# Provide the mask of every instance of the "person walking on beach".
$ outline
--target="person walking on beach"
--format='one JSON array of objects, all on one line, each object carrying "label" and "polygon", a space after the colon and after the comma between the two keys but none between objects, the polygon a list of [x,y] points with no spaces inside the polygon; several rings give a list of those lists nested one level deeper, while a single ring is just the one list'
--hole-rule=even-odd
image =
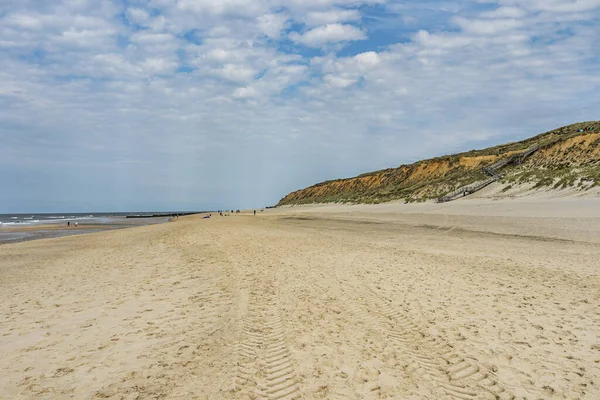
[{"label": "person walking on beach", "polygon": [[254,210],[254,215],[256,215],[256,210]]}]

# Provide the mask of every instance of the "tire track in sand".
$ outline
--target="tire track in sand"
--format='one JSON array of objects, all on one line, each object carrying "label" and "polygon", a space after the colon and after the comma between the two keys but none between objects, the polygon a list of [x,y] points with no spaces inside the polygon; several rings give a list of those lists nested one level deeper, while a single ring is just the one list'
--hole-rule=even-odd
[{"label": "tire track in sand", "polygon": [[459,354],[447,343],[440,338],[427,334],[426,330],[416,324],[403,314],[392,307],[389,300],[383,297],[372,288],[366,288],[362,293],[366,302],[362,304],[366,309],[368,314],[376,316],[378,320],[378,326],[384,329],[389,340],[406,356],[409,363],[409,371],[423,380],[429,382],[429,388],[439,395],[443,394],[446,398],[463,400],[482,399],[496,399],[507,400],[514,399],[514,396],[507,392],[492,374],[474,360],[463,357]]},{"label": "tire track in sand", "polygon": [[418,384],[430,391],[435,398],[469,400],[480,399],[511,400],[515,398],[499,383],[494,375],[474,359],[462,356],[448,343],[444,339],[427,333],[427,330],[393,307],[390,301],[369,285],[364,283],[364,279],[358,271],[351,272],[359,257],[355,255],[347,268],[334,270],[337,281],[350,309],[364,320],[369,321],[380,329],[388,339],[389,343],[403,355],[407,364],[406,371],[418,378]]},{"label": "tire track in sand", "polygon": [[280,312],[274,300],[273,285],[260,285],[250,292],[248,296],[248,305],[241,333],[241,340],[237,347],[238,358],[235,369],[234,390],[242,392],[253,399],[284,400],[301,399],[294,361],[286,340],[285,329]]}]

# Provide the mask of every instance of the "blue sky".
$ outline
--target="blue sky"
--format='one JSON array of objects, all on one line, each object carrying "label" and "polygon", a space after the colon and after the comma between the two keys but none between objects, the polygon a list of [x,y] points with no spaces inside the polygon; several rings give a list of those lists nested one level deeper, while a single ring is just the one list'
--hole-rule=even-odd
[{"label": "blue sky", "polygon": [[323,180],[354,175],[430,157],[521,139],[569,123],[600,118],[600,0],[401,1],[369,0],[75,0],[67,1],[1,0],[0,9],[0,212],[53,212],[241,208],[274,204],[289,192]]}]

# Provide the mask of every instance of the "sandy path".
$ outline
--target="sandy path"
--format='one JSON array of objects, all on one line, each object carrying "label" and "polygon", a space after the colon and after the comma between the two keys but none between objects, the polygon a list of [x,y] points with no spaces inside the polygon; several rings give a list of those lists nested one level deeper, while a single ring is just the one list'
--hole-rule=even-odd
[{"label": "sandy path", "polygon": [[185,218],[170,224],[0,246],[0,399],[147,399],[158,398],[195,399],[425,399],[541,399],[600,399],[600,281],[598,273],[600,245],[590,242],[556,239],[545,226],[547,236],[526,237],[431,225],[418,227],[401,219],[391,223],[387,210],[383,219],[354,212],[353,219],[327,218],[326,213],[304,214],[299,218],[291,212],[209,219]]}]

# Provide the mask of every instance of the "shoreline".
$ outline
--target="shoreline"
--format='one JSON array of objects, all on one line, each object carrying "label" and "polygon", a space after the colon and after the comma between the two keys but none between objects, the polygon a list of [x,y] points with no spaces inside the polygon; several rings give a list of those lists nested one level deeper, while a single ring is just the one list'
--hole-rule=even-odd
[{"label": "shoreline", "polygon": [[[89,220],[79,224],[79,221],[71,221],[71,225],[68,227],[65,221],[16,226],[14,225],[0,227],[0,246],[6,244],[61,237],[87,234],[150,225],[162,224],[170,221],[172,217],[163,217],[133,218],[118,217],[106,218],[99,218],[97,223]],[[73,225],[77,222],[77,226]]]}]

